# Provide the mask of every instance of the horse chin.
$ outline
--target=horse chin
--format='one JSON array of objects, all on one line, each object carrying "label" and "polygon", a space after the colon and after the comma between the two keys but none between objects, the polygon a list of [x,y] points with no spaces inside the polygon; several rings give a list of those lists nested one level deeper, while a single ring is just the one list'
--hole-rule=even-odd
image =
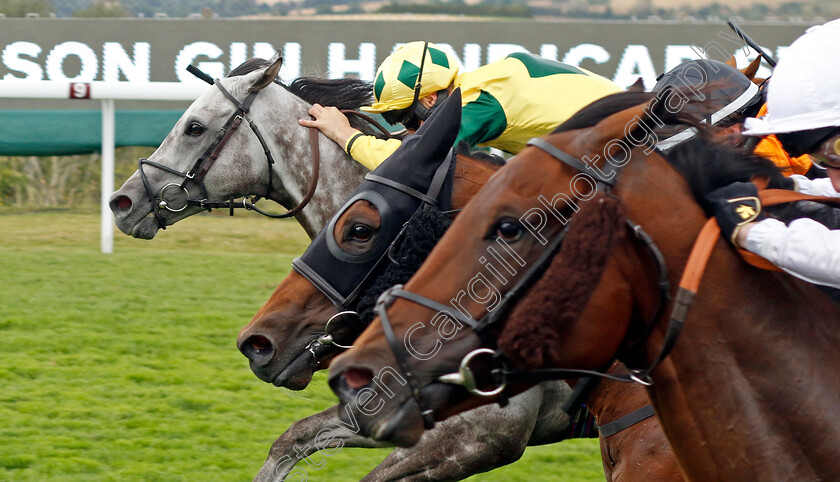
[{"label": "horse chin", "polygon": [[376,423],[371,428],[370,438],[374,440],[387,442],[395,445],[399,447],[411,447],[417,444],[423,435],[424,429],[422,418],[417,403],[412,399],[408,399],[390,416],[382,419]]},{"label": "horse chin", "polygon": [[135,238],[149,240],[154,238],[159,229],[157,221],[153,213],[150,213],[131,228],[130,232],[126,233]]},{"label": "horse chin", "polygon": [[314,374],[318,367],[318,362],[308,351],[304,350],[277,375],[272,382],[275,386],[297,391],[305,389],[311,381]]},{"label": "horse chin", "polygon": [[[412,447],[418,443],[425,430],[421,412],[414,398],[407,398],[390,415],[386,415],[374,420],[367,431],[363,426],[362,431],[367,433],[371,439],[388,443],[400,447]],[[430,402],[436,421],[442,421],[449,416],[441,417],[440,408],[447,405],[458,392],[458,387],[439,383],[434,383],[422,388],[423,396]],[[341,410],[342,420],[346,415],[346,410]]]}]

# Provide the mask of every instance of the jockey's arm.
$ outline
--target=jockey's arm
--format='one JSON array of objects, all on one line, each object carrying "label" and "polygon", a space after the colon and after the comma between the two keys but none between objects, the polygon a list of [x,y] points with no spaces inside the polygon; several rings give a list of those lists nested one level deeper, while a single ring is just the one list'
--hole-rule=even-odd
[{"label": "jockey's arm", "polygon": [[786,225],[778,220],[770,218],[744,226],[738,233],[737,243],[750,251],[762,256],[792,275],[810,282],[840,289],[840,234],[840,230],[831,230],[818,222],[808,218],[797,219]]},{"label": "jockey's arm", "polygon": [[[762,209],[756,185],[748,182],[736,182],[709,192],[704,198],[707,208],[714,211],[722,235],[736,245],[761,256],[792,275],[810,282],[840,289],[840,229],[833,229],[811,218],[801,217],[787,224],[776,219],[768,218]],[[827,178],[812,181],[802,176],[791,176],[798,191],[808,194],[840,197],[831,179]]]},{"label": "jockey's arm", "polygon": [[299,120],[300,125],[317,128],[326,136],[341,146],[355,160],[369,169],[373,170],[393,153],[400,146],[401,141],[397,139],[378,139],[374,136],[366,135],[351,126],[346,116],[334,107],[325,107],[315,103],[309,110],[309,114],[313,116],[315,120],[305,119]]},{"label": "jockey's arm", "polygon": [[[840,288],[840,230],[833,230],[811,219],[803,218],[795,220],[788,225],[776,219],[767,219],[745,225],[737,234],[736,243],[750,251],[760,255],[791,274],[810,282]],[[840,193],[835,190],[829,178],[810,179],[800,175],[792,175],[797,191],[807,194],[819,196],[840,197]]]}]

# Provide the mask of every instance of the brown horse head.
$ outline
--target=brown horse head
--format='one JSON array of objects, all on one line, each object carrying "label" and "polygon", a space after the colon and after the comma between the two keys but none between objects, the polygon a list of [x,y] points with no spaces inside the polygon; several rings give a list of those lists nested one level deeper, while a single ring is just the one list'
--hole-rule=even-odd
[{"label": "brown horse head", "polygon": [[[413,220],[407,228],[399,252],[402,256],[400,264],[375,273],[367,282],[367,289],[355,307],[359,315],[347,314],[310,281],[296,271],[292,271],[278,286],[269,299],[241,331],[236,345],[249,360],[250,366],[257,377],[267,382],[295,390],[301,390],[307,386],[315,371],[327,367],[334,356],[340,353],[342,346],[350,345],[361,330],[373,317],[372,310],[378,294],[395,283],[405,282],[419,265],[449,225],[449,216],[439,212],[428,212]],[[361,199],[351,204],[339,217],[332,228],[332,235],[341,251],[357,256],[370,252],[383,234],[380,213],[374,203]],[[500,166],[458,154],[453,176],[452,209],[460,209]],[[328,347],[314,342],[328,330],[335,343]],[[355,269],[351,263],[347,263],[346,270]]]},{"label": "brown horse head", "polygon": [[[547,241],[555,237],[572,218],[591,218],[592,223],[612,227],[613,234],[603,240],[580,240],[578,253],[569,252],[568,256],[579,256],[588,242],[593,252],[597,243],[604,263],[590,267],[590,290],[599,285],[600,271],[637,268],[606,261],[606,254],[624,232],[614,228],[621,206],[614,206],[613,215],[599,216],[599,209],[581,209],[587,203],[598,204],[603,198],[592,179],[563,164],[541,149],[529,146],[499,171],[468,205],[405,289],[415,293],[415,286],[423,286],[418,294],[478,320],[497,309],[505,293],[540,256]],[[375,321],[359,338],[354,348],[333,362],[330,384],[344,402],[350,404],[364,432],[378,439],[386,439],[399,444],[411,444],[419,438],[424,424],[408,378],[413,378],[438,420],[486,401],[477,400],[462,388],[434,382],[443,374],[455,372],[466,354],[483,345],[481,339],[468,327],[446,313],[398,298],[386,311],[397,338],[403,343],[411,375],[407,377],[387,340],[380,321]],[[620,163],[623,143],[651,151],[653,131],[646,126],[665,113],[666,99],[647,105],[653,94],[635,92],[616,95],[581,111],[545,140],[574,157],[591,163],[593,173],[609,178],[609,162]],[[604,348],[617,348],[625,334],[619,330],[609,333],[600,347],[572,347],[583,364],[604,364],[612,356]],[[634,310],[629,304],[580,304],[578,312],[596,311],[604,315],[628,317]],[[600,289],[616,300],[629,300],[634,287],[625,281],[605,283]],[[614,113],[605,120],[604,112]],[[584,332],[593,328],[580,326]]]},{"label": "brown horse head", "polygon": [[[735,175],[732,169],[718,169],[741,157],[738,153],[700,138],[676,149],[671,164],[649,146],[657,126],[691,121],[668,112],[668,92],[607,116],[595,109],[583,109],[581,116],[600,114],[602,120],[593,127],[575,128],[575,119],[542,140],[548,143],[526,148],[493,177],[464,210],[404,290],[435,304],[395,295],[379,311],[388,317],[375,320],[357,341],[355,347],[333,361],[330,384],[355,415],[365,434],[407,445],[421,436],[424,420],[417,408],[422,404],[439,420],[480,403],[464,389],[439,382],[441,375],[457,372],[464,356],[496,339],[511,362],[521,367],[597,368],[607,365],[621,350],[626,350],[651,322],[660,301],[657,269],[643,245],[624,228],[624,218],[645,221],[645,230],[668,233],[669,244],[659,248],[684,262],[682,250],[690,246],[706,217],[692,195],[692,190],[676,169],[691,171],[678,161],[684,155],[703,162],[721,186],[763,169],[775,172],[769,162],[757,160]],[[565,240],[540,283],[532,288],[527,299],[512,307],[503,305],[505,296],[535,267],[548,246],[564,232]],[[483,320],[511,307],[517,321],[483,329],[480,338],[465,320]],[[632,365],[645,362],[647,354],[638,350],[624,359]],[[385,328],[390,326],[401,346],[395,349]],[[573,165],[557,161],[560,156],[579,161]],[[673,230],[674,218],[685,228]],[[616,182],[609,194],[604,183]],[[617,94],[625,99],[638,93]],[[608,325],[594,320],[614,320]]]}]

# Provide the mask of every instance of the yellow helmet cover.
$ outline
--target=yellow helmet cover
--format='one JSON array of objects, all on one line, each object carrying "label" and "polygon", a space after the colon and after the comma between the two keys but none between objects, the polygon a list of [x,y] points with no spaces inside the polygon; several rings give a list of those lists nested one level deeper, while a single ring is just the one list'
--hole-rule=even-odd
[{"label": "yellow helmet cover", "polygon": [[[403,109],[413,104],[418,76],[421,85],[419,97],[448,88],[458,72],[458,61],[431,42],[415,41],[403,45],[385,59],[377,71],[374,83],[374,95],[376,100],[371,107],[362,107],[362,110],[373,113],[379,113]],[[422,61],[424,48],[426,52],[425,61]],[[420,76],[421,63],[423,71]]]}]

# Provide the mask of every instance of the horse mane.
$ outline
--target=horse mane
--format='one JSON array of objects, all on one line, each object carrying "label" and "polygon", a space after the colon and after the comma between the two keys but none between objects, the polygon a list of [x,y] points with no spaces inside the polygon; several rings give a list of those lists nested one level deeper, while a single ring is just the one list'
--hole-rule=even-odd
[{"label": "horse mane", "polygon": [[[665,158],[685,179],[693,196],[705,208],[704,197],[712,191],[735,182],[747,182],[757,177],[765,177],[778,183],[784,179],[781,169],[768,159],[754,154],[745,154],[738,150],[703,138],[695,138],[677,145],[668,151]],[[706,215],[714,215],[708,209]]]},{"label": "horse mane", "polygon": [[[753,154],[746,154],[735,148],[716,142],[710,138],[720,128],[700,122],[707,106],[701,102],[691,102],[685,105],[692,108],[673,113],[665,112],[658,116],[666,125],[653,130],[658,135],[670,135],[675,130],[690,127],[698,130],[698,135],[688,141],[678,144],[665,153],[658,151],[685,179],[693,196],[701,205],[705,205],[704,198],[709,192],[734,182],[745,182],[757,177],[765,177],[773,181],[780,182],[784,177],[780,169],[770,160]],[[604,118],[622,111],[651,101],[657,94],[653,92],[626,91],[610,95],[597,100],[584,107],[555,129],[552,133],[557,133],[593,127]]]},{"label": "horse mane", "polygon": [[[373,102],[373,88],[371,82],[349,78],[327,79],[305,76],[295,79],[287,85],[278,78],[273,81],[296,96],[311,104],[316,103],[327,106],[332,106],[345,110],[356,110]],[[251,58],[232,70],[226,77],[242,76],[267,66],[271,62],[260,58]],[[348,117],[351,125],[366,134],[382,137],[381,133],[373,128],[364,121],[355,117]]]},{"label": "horse mane", "polygon": [[431,205],[424,205],[409,221],[406,225],[404,236],[393,255],[398,262],[392,263],[387,263],[387,268],[376,277],[370,287],[366,289],[359,299],[356,309],[364,326],[369,325],[375,316],[374,307],[380,295],[387,289],[396,284],[405,284],[420,267],[452,222],[452,218],[446,213]]},{"label": "horse mane", "polygon": [[552,134],[593,127],[605,118],[609,116],[644,103],[648,103],[655,95],[649,92],[633,91],[625,91],[608,95],[596,100],[582,108],[553,130]]}]

